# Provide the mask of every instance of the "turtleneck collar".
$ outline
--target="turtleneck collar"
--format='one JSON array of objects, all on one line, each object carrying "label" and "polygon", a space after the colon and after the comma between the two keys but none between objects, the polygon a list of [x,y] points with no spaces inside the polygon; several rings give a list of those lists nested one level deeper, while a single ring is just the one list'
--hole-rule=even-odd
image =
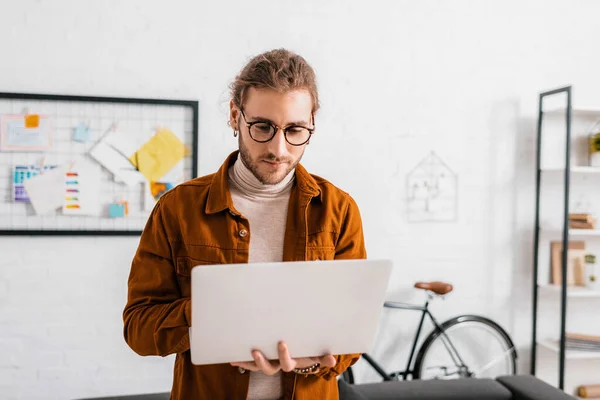
[{"label": "turtleneck collar", "polygon": [[236,162],[229,168],[228,174],[231,181],[239,187],[242,191],[251,196],[267,198],[275,197],[287,190],[291,189],[294,182],[295,174],[295,169],[290,172],[281,182],[271,185],[261,183],[245,165],[241,159],[239,153]]}]

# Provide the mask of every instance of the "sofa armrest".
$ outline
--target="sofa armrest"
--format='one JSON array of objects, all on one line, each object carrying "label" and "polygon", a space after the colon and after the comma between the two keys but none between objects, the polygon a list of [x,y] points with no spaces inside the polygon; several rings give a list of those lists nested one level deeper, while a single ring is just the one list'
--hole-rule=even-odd
[{"label": "sofa armrest", "polygon": [[515,375],[511,376],[502,376],[495,379],[512,392],[514,400],[572,400],[575,398],[568,395],[562,391],[531,375]]}]

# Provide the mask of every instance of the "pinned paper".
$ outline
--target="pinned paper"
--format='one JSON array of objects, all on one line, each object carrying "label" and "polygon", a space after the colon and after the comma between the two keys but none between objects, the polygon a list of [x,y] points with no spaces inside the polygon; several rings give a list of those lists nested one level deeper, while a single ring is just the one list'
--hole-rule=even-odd
[{"label": "pinned paper", "polygon": [[115,130],[105,136],[103,139],[105,142],[107,144],[117,151],[123,156],[128,159],[130,157],[137,151],[140,146],[141,141],[136,141],[131,135],[126,132]]},{"label": "pinned paper", "polygon": [[95,216],[100,213],[100,207],[99,198],[100,192],[98,184],[100,180],[99,171],[98,171],[82,162],[78,162],[70,170],[65,173],[63,188],[64,192],[63,208],[62,210],[64,215],[90,215]]},{"label": "pinned paper", "polygon": [[[30,200],[25,189],[24,182],[29,179],[36,176],[40,174],[40,168],[33,165],[17,165],[13,167],[13,201],[18,202],[22,202],[26,203],[30,202]],[[55,168],[57,166],[42,166],[41,169],[42,172]]]},{"label": "pinned paper", "polygon": [[153,137],[149,140],[128,159],[150,182],[157,182],[182,159],[187,155],[189,151],[182,141],[171,131],[165,128],[160,128]]},{"label": "pinned paper", "polygon": [[124,202],[114,203],[109,205],[109,217],[114,218],[120,218],[124,217],[129,214],[128,213],[128,204],[126,201],[122,201]]},{"label": "pinned paper", "polygon": [[90,127],[83,123],[80,123],[75,129],[74,133],[73,138],[74,141],[83,142],[88,142],[90,139]]},{"label": "pinned paper", "polygon": [[30,114],[25,116],[25,128],[38,128],[40,119],[39,115],[34,114]]},{"label": "pinned paper", "polygon": [[50,117],[35,115],[4,115],[0,117],[0,150],[9,151],[38,151],[50,149],[52,146],[52,126]]},{"label": "pinned paper", "polygon": [[150,212],[155,206],[158,199],[165,193],[176,185],[175,183],[165,182],[145,182],[143,186],[142,203],[142,209],[145,211]]},{"label": "pinned paper", "polygon": [[35,211],[38,215],[46,214],[63,206],[64,185],[65,174],[69,166],[59,166],[24,181],[24,185],[28,196]]},{"label": "pinned paper", "polygon": [[135,143],[129,139],[127,135],[119,131],[112,131],[107,134],[94,146],[90,152],[90,156],[111,172],[115,176],[115,180],[124,182],[126,185],[131,186],[144,181],[144,177],[128,159],[129,155],[133,154],[136,148]]},{"label": "pinned paper", "polygon": [[174,183],[166,182],[150,182],[150,189],[152,196],[155,200],[157,200],[165,193],[169,190],[173,188],[175,185]]}]

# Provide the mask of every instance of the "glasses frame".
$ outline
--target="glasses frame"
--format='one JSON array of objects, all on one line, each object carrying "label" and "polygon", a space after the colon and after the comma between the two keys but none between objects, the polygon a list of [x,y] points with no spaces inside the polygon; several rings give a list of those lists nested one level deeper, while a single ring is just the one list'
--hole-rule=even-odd
[{"label": "glasses frame", "polygon": [[[312,128],[300,125],[292,125],[282,128],[276,125],[270,121],[265,120],[261,120],[250,122],[248,122],[245,116],[244,112],[242,108],[240,108],[240,111],[245,123],[245,124],[248,129],[249,136],[256,142],[261,143],[266,143],[272,140],[280,129],[283,131],[284,137],[287,143],[293,146],[301,146],[307,143],[310,139],[315,130],[314,116],[315,115],[311,114]],[[274,129],[274,133],[269,139],[262,141],[256,139],[252,136],[251,129],[252,126],[259,123],[265,123],[270,125]],[[309,136],[305,142],[298,144],[292,143],[288,140],[287,135],[287,131],[293,128],[300,128],[308,130]]]}]

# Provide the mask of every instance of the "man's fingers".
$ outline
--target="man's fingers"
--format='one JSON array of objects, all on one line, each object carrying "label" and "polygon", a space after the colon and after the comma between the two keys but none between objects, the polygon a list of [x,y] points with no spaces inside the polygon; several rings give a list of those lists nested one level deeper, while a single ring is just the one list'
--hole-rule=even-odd
[{"label": "man's fingers", "polygon": [[256,350],[252,352],[256,365],[266,374],[269,375],[273,375],[279,371],[280,367],[279,362],[275,362],[271,363],[264,357],[260,351]]},{"label": "man's fingers", "polygon": [[288,372],[292,371],[295,367],[296,363],[290,356],[288,349],[284,342],[278,342],[278,350],[279,360],[281,367],[282,371]]},{"label": "man's fingers", "polygon": [[334,356],[332,355],[324,355],[326,356],[319,357],[318,360],[322,367],[327,367],[331,368],[335,366],[337,362]]},{"label": "man's fingers", "polygon": [[259,371],[260,369],[256,364],[255,362],[234,362],[236,363],[231,363],[232,366],[244,368],[245,370],[252,371]]},{"label": "man's fingers", "polygon": [[235,362],[230,364],[251,371],[261,371],[268,375],[273,375],[279,371],[280,369],[286,372],[291,372],[294,368],[299,367],[305,368],[317,362],[320,363],[321,367],[327,367],[331,368],[335,366],[337,362],[335,357],[332,355],[327,355],[319,357],[293,359],[290,355],[287,347],[284,342],[278,343],[278,351],[279,361],[276,360],[268,361],[260,351],[256,350],[251,353],[255,361],[253,362]]}]

